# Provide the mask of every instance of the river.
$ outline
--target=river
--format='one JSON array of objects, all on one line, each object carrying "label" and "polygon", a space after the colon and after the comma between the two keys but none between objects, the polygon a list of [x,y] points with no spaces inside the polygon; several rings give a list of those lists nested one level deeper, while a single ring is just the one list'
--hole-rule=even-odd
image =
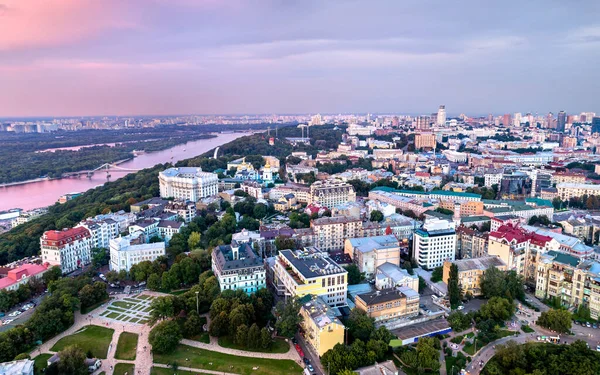
[{"label": "river", "polygon": [[[40,207],[45,207],[53,204],[64,194],[75,192],[84,192],[105,183],[107,179],[105,171],[97,171],[90,180],[87,177],[37,181],[18,185],[0,187],[0,211],[15,208],[21,208],[27,210]],[[197,156],[219,146],[234,140],[250,133],[222,133],[213,138],[191,141],[185,144],[181,144],[165,150],[142,154],[118,166],[126,169],[142,169],[168,162],[175,162]],[[124,176],[130,172],[110,169],[111,181]],[[104,161],[98,161],[98,166],[102,165]]]}]

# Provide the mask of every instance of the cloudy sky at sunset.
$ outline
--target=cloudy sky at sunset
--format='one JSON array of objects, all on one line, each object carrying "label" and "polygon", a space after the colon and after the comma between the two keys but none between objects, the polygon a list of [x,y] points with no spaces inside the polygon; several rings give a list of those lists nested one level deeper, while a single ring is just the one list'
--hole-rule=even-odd
[{"label": "cloudy sky at sunset", "polygon": [[59,116],[116,114],[313,113],[372,112],[431,113],[442,103],[450,114],[477,114],[515,112],[600,111],[600,0],[557,1],[551,0],[501,1],[343,0],[0,0],[0,116]]}]

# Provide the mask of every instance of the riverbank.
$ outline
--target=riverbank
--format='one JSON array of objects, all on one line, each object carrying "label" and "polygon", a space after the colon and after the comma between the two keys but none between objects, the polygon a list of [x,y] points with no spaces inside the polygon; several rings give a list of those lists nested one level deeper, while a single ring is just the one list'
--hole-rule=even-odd
[{"label": "riverbank", "polygon": [[56,179],[40,178],[33,181],[10,183],[0,189],[0,211],[18,207],[27,210],[39,207],[45,207],[53,205],[60,196],[75,191],[84,192],[104,184],[108,181],[114,181],[135,171],[152,167],[158,164],[173,163],[198,156],[217,147],[230,142],[238,138],[252,133],[243,131],[243,133],[211,134],[212,137],[187,142],[159,151],[145,152],[118,165],[125,170],[116,169],[109,169],[111,178],[107,179],[106,173],[96,173],[90,178],[68,178]]}]

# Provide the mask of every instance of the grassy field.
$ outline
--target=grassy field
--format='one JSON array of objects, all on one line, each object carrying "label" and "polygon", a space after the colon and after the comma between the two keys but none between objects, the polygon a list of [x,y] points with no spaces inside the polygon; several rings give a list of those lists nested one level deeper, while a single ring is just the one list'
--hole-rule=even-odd
[{"label": "grassy field", "polygon": [[183,367],[187,367],[234,373],[242,375],[257,375],[302,374],[302,368],[292,360],[280,360],[246,357],[242,357],[200,349],[184,345],[178,345],[175,351],[171,354],[166,355],[162,354],[154,354],[154,362],[164,364],[176,362]]},{"label": "grassy field", "polygon": [[152,367],[150,375],[172,375],[174,374],[179,375],[183,375],[210,374],[208,373],[195,371],[193,372],[181,370],[179,370],[175,372],[171,369],[156,367]]},{"label": "grassy field", "polygon": [[95,358],[106,359],[109,344],[110,344],[114,330],[112,329],[92,325],[84,327],[78,332],[72,335],[61,338],[50,350],[53,351],[58,352],[69,346],[78,345],[86,354],[89,350]]},{"label": "grassy field", "polygon": [[47,360],[53,355],[51,354],[43,353],[34,358],[34,371],[35,375],[39,375],[43,374],[43,370],[47,367]]},{"label": "grassy field", "polygon": [[230,336],[222,336],[224,337],[219,337],[218,342],[219,346],[226,348],[249,351],[251,352],[274,353],[286,353],[290,350],[290,346],[284,339],[276,338],[268,349],[250,349],[242,347],[234,343]]},{"label": "grassy field", "polygon": [[134,375],[134,366],[133,364],[123,363],[117,363],[115,366],[114,370],[113,375],[125,375],[125,373],[128,373],[128,375]]},{"label": "grassy field", "polygon": [[136,356],[136,352],[138,341],[138,334],[127,332],[122,332],[119,337],[116,351],[115,356],[116,359],[127,360],[135,360]]},{"label": "grassy field", "polygon": [[112,306],[114,306],[128,310],[132,308],[132,307],[136,305],[135,303],[131,303],[122,301],[117,301],[112,303]]},{"label": "grassy field", "polygon": [[209,344],[210,342],[210,338],[209,333],[205,332],[204,332],[190,338],[190,340],[198,341],[199,342]]}]

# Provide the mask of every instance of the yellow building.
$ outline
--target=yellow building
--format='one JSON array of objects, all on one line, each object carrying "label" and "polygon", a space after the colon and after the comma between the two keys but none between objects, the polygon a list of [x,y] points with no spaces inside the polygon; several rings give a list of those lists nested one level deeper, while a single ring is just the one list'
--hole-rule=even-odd
[{"label": "yellow building", "polygon": [[302,319],[301,325],[306,341],[313,347],[320,357],[326,352],[331,349],[336,345],[344,342],[345,328],[341,322],[335,315],[333,311],[322,298],[315,296],[308,296],[300,302],[303,302],[300,312]]},{"label": "yellow building", "polygon": [[418,293],[409,287],[400,287],[374,291],[358,295],[355,299],[356,308],[366,312],[368,316],[372,318],[377,322],[384,322],[396,319],[400,319],[410,317],[417,316],[419,312],[419,305],[420,297]]},{"label": "yellow building", "polygon": [[418,149],[426,148],[427,149],[432,149],[436,147],[436,138],[434,134],[430,133],[421,133],[419,134],[415,134],[415,148]]},{"label": "yellow building", "polygon": [[273,282],[278,294],[294,297],[302,297],[309,294],[319,296],[328,304],[333,307],[346,305],[347,283],[347,271],[332,260],[327,253],[313,247],[308,247],[301,251],[284,250],[280,251],[273,267]]},{"label": "yellow building", "polygon": [[487,256],[478,258],[457,260],[453,261],[445,261],[443,267],[443,282],[447,284],[449,279],[451,265],[454,264],[458,267],[458,276],[459,284],[461,287],[463,295],[469,293],[473,296],[477,296],[481,295],[481,283],[486,270],[491,267],[495,267],[502,271],[507,271],[507,266],[498,256]]}]

